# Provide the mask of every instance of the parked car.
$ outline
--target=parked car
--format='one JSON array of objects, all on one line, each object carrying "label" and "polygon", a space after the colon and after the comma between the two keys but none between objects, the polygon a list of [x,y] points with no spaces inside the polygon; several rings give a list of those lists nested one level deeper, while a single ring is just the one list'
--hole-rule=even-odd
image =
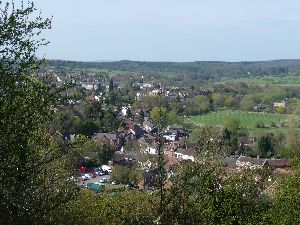
[{"label": "parked car", "polygon": [[116,185],[121,184],[117,181],[112,181],[111,183],[112,185]]},{"label": "parked car", "polygon": [[82,183],[81,188],[86,189],[88,188],[88,185],[87,184],[83,184]]},{"label": "parked car", "polygon": [[89,174],[91,178],[94,178],[98,175],[95,173],[91,173]]},{"label": "parked car", "polygon": [[92,190],[96,191],[97,192],[102,191],[106,188],[105,187],[103,184],[97,183],[93,183],[89,188]]},{"label": "parked car", "polygon": [[102,176],[108,174],[108,172],[106,171],[98,171],[100,172],[96,172],[98,176]]},{"label": "parked car", "polygon": [[97,172],[102,171],[102,168],[100,167],[98,167],[94,169],[94,172]]},{"label": "parked car", "polygon": [[107,183],[108,179],[107,181],[107,178],[102,178],[98,181],[101,183]]},{"label": "parked car", "polygon": [[76,182],[77,180],[77,178],[73,176],[71,176],[71,177],[67,179],[67,181],[71,181]]},{"label": "parked car", "polygon": [[82,175],[80,180],[83,181],[87,180],[87,178],[84,174],[83,177]]},{"label": "parked car", "polygon": [[106,172],[111,173],[112,171],[111,167],[107,166],[108,165],[103,165],[102,168],[103,171],[108,171]]},{"label": "parked car", "polygon": [[81,166],[76,170],[79,171],[81,173],[83,173],[87,171],[89,169],[87,167]]},{"label": "parked car", "polygon": [[84,176],[85,176],[87,180],[91,179],[91,178],[90,174],[84,174]]}]

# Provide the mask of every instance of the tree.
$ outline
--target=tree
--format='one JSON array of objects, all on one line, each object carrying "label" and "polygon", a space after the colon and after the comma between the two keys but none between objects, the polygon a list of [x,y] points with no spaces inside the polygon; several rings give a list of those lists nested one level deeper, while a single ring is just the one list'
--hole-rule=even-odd
[{"label": "tree", "polygon": [[103,117],[104,112],[102,110],[102,106],[101,102],[96,101],[94,102],[87,102],[84,106],[84,116],[89,119],[102,119]]},{"label": "tree", "polygon": [[117,101],[117,97],[116,93],[112,90],[113,91],[109,91],[108,94],[107,101],[108,99],[107,103],[112,105],[116,105]]},{"label": "tree", "polygon": [[128,155],[128,154],[131,155],[135,155],[143,153],[146,148],[147,148],[147,144],[143,142],[141,142],[137,140],[132,140],[134,141],[131,141],[127,144],[125,145],[124,149],[124,153]]},{"label": "tree", "polygon": [[154,206],[158,199],[154,196],[147,193],[135,190],[130,190],[128,191],[115,191],[111,193],[107,192],[96,195],[90,191],[82,191],[80,196],[76,200],[72,202],[63,210],[59,208],[52,214],[50,224],[64,224],[68,225],[79,224],[92,225],[99,224],[108,225],[131,224],[152,224],[156,217],[157,212],[153,206]]},{"label": "tree", "polygon": [[205,126],[193,130],[191,134],[189,140],[197,146],[196,156],[197,160],[199,160],[208,164],[213,163],[213,160],[219,157],[224,157],[228,152],[228,144],[224,138],[222,130],[216,127],[211,127]]},{"label": "tree", "polygon": [[209,111],[211,106],[210,105],[209,98],[206,96],[202,95],[198,95],[194,97],[194,100],[199,108],[200,112],[203,113],[204,113]]},{"label": "tree", "polygon": [[233,117],[227,117],[224,121],[224,127],[232,133],[234,134],[238,134],[237,133],[240,127],[240,122],[237,118]]},{"label": "tree", "polygon": [[150,113],[150,116],[151,118],[155,123],[164,122],[164,124],[162,124],[162,128],[164,126],[166,122],[167,112],[166,108],[162,107],[154,107]]},{"label": "tree", "polygon": [[[216,163],[203,163],[199,162],[183,165],[179,165],[175,170],[171,179],[173,185],[167,193],[166,198],[165,212],[162,217],[162,224],[272,224],[266,212],[272,207],[268,199],[261,194],[260,183],[255,181],[254,177],[261,173],[261,171],[255,171],[248,170],[244,171],[240,171],[235,174],[228,175],[220,164]],[[216,158],[211,162],[217,162]],[[261,182],[265,180],[265,178]]]},{"label": "tree", "polygon": [[256,104],[256,102],[254,100],[252,96],[245,96],[241,101],[240,105],[240,109],[246,111],[253,111],[254,107]]},{"label": "tree", "polygon": [[104,116],[102,120],[103,126],[104,131],[106,132],[110,132],[115,130],[119,127],[120,123],[120,121],[117,117],[117,114],[110,109],[108,109],[107,111],[106,109]]},{"label": "tree", "polygon": [[0,67],[1,75],[4,76],[9,74],[10,76],[30,73],[33,69],[37,69],[41,63],[37,58],[35,52],[40,46],[44,46],[49,43],[43,39],[38,38],[42,30],[51,28],[51,19],[43,19],[40,14],[38,15],[35,14],[36,10],[33,3],[29,1],[28,5],[21,4],[20,8],[16,8],[14,2],[10,3],[0,2],[0,41],[0,58],[1,62]]},{"label": "tree", "polygon": [[280,183],[276,189],[275,194],[274,202],[276,207],[273,208],[272,213],[273,224],[285,224],[283,225],[292,224],[300,224],[300,185],[299,187],[300,179],[300,174],[298,169],[294,174],[290,174],[285,180]]},{"label": "tree", "polygon": [[151,96],[151,95],[149,96],[142,96],[140,100],[141,101],[135,101],[132,107],[134,108],[132,109],[138,109],[144,111],[144,112],[149,111],[155,107],[164,107],[166,108],[168,104],[167,103],[166,99],[161,96],[155,95]]},{"label": "tree", "polygon": [[295,100],[291,100],[287,106],[287,110],[286,110],[288,114],[290,114],[299,115],[300,113],[300,100],[298,99],[293,99]]},{"label": "tree", "polygon": [[112,78],[109,83],[109,89],[107,94],[106,103],[112,105],[117,105],[118,101],[117,102],[118,98],[117,95],[114,90],[114,84]]},{"label": "tree", "polygon": [[263,136],[259,138],[258,143],[258,150],[260,151],[260,155],[265,158],[271,156],[273,153],[273,148],[272,137],[270,136]]},{"label": "tree", "polygon": [[111,160],[115,152],[113,148],[110,144],[104,143],[98,144],[93,141],[82,135],[78,135],[74,140],[70,142],[70,145],[73,151],[72,152],[72,162],[73,168],[77,168],[79,166],[84,166],[89,167],[100,166],[104,164],[107,164],[109,160]]},{"label": "tree", "polygon": [[123,184],[132,184],[136,185],[141,179],[141,171],[138,171],[136,167],[117,166],[115,166],[113,170],[111,175],[111,179],[115,181],[118,181]]},{"label": "tree", "polygon": [[177,114],[177,113],[176,109],[173,108],[172,110],[167,113],[166,120],[168,121],[165,121],[169,124],[183,124],[183,118]]},{"label": "tree", "polygon": [[[299,142],[299,134],[295,128],[289,128],[286,133],[285,136],[285,140],[286,144],[285,142],[287,149],[288,149],[292,152],[291,153],[296,150],[298,150]],[[287,157],[286,155],[285,157]]]},{"label": "tree", "polygon": [[87,120],[83,121],[81,120],[76,128],[76,133],[79,134],[86,135],[84,136],[92,137],[95,133],[99,132],[100,128],[100,127],[95,121],[91,120]]},{"label": "tree", "polygon": [[212,100],[214,105],[216,108],[221,107],[224,105],[224,96],[219,93],[213,93],[211,97]]},{"label": "tree", "polygon": [[234,105],[234,101],[235,101],[233,97],[231,96],[227,96],[225,99],[224,103],[225,107],[229,108],[233,106]]},{"label": "tree", "polygon": [[114,89],[114,84],[112,78],[109,83],[109,92],[112,92]]},{"label": "tree", "polygon": [[109,160],[111,160],[113,156],[115,151],[111,145],[107,144],[101,144],[103,145],[98,146],[100,145],[97,146],[97,151],[96,149],[98,156],[98,165],[100,165],[107,164]]},{"label": "tree", "polygon": [[259,128],[264,128],[265,126],[264,122],[262,121],[264,120],[257,120],[255,124],[256,127]]},{"label": "tree", "polygon": [[53,118],[53,109],[57,102],[58,96],[54,90],[37,76],[38,69],[41,63],[37,58],[36,51],[38,47],[48,44],[44,39],[39,39],[39,35],[43,29],[50,29],[51,20],[42,18],[40,14],[36,14],[36,10],[33,3],[23,4],[17,9],[13,3],[4,3],[0,1],[0,119],[0,195],[1,199],[0,208],[0,224],[42,224],[47,218],[48,213],[55,208],[64,204],[76,193],[74,185],[67,179],[72,175],[67,169],[68,161],[65,155],[67,149],[62,147],[62,142],[57,134],[49,132],[49,123]]},{"label": "tree", "polygon": [[285,113],[285,107],[281,106],[279,106],[275,108],[276,112],[281,114]]}]

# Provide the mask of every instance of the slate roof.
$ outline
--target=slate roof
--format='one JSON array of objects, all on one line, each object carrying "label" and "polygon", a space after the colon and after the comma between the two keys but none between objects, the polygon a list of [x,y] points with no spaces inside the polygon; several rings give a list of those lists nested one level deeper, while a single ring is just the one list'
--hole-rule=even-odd
[{"label": "slate roof", "polygon": [[157,167],[156,169],[154,169],[144,173],[143,174],[144,180],[146,178],[155,177],[157,174],[158,176],[159,170]]},{"label": "slate roof", "polygon": [[230,168],[236,168],[237,167],[236,162],[237,162],[237,158],[228,157],[227,156],[224,160],[225,165]]},{"label": "slate roof", "polygon": [[267,159],[254,158],[243,156],[241,156],[236,160],[244,163],[251,163],[252,165],[263,166],[266,160]]},{"label": "slate roof", "polygon": [[268,159],[267,161],[267,165],[275,168],[279,168],[290,167],[292,163],[292,160],[286,159]]},{"label": "slate roof", "polygon": [[243,143],[247,145],[252,145],[256,142],[256,138],[254,137],[239,137],[238,140],[239,143]]},{"label": "slate roof", "polygon": [[105,140],[109,141],[111,140],[116,141],[117,139],[117,135],[113,133],[97,133],[92,139],[95,141],[99,140],[101,141],[105,141]]},{"label": "slate roof", "polygon": [[183,126],[182,125],[172,124],[174,125],[169,125],[168,128],[168,130],[182,130],[183,128]]},{"label": "slate roof", "polygon": [[155,126],[152,122],[148,121],[144,121],[143,124],[144,127],[147,126],[151,128],[152,130]]},{"label": "slate roof", "polygon": [[195,154],[195,149],[191,148],[185,149],[179,148],[175,151],[178,153],[185,155],[194,156]]}]

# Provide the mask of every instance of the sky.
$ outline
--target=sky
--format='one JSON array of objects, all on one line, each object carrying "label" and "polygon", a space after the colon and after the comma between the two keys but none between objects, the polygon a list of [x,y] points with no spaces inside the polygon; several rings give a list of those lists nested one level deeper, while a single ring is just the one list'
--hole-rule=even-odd
[{"label": "sky", "polygon": [[39,54],[51,59],[58,59],[82,61],[123,60],[152,61],[249,61],[280,59],[293,59],[300,58],[300,0],[294,0],[163,0],[34,0],[36,7],[42,11],[42,15],[46,17],[53,16],[52,29],[43,34],[50,43],[47,47],[40,50]]}]

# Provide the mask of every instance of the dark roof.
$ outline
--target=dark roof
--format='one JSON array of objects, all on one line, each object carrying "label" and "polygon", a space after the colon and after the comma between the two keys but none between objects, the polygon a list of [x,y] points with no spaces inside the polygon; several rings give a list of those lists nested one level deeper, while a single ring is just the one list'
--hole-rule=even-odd
[{"label": "dark roof", "polygon": [[155,126],[152,122],[148,121],[144,121],[143,124],[143,126],[147,126],[153,129]]},{"label": "dark roof", "polygon": [[144,139],[156,140],[157,138],[157,137],[147,134],[143,136],[146,138]]},{"label": "dark roof", "polygon": [[237,158],[228,157],[227,156],[224,160],[225,165],[230,168],[236,168],[236,164]]},{"label": "dark roof", "polygon": [[256,142],[256,138],[254,137],[238,137],[238,142],[240,143],[244,142],[242,143],[248,144],[252,144]]},{"label": "dark roof", "polygon": [[85,99],[87,101],[95,101],[95,96],[86,96]]},{"label": "dark roof", "polygon": [[241,162],[247,163],[248,162],[252,164],[253,165],[258,165],[262,166],[266,160],[267,159],[253,158],[244,156],[240,156],[237,160]]},{"label": "dark roof", "polygon": [[124,159],[124,155],[123,154],[119,152],[115,152],[113,157],[113,161],[119,161]]},{"label": "dark roof", "polygon": [[291,166],[292,162],[292,160],[286,159],[268,159],[267,162],[268,165],[276,168],[280,168],[287,167]]},{"label": "dark roof", "polygon": [[195,154],[195,149],[194,148],[190,148],[186,149],[179,148],[175,151],[178,153],[180,153],[184,155],[194,156]]},{"label": "dark roof", "polygon": [[134,125],[131,129],[136,133],[143,132],[143,130],[139,125],[135,124]]},{"label": "dark roof", "polygon": [[175,134],[175,136],[178,132],[175,130],[167,130],[160,133],[163,135],[170,135]]},{"label": "dark roof", "polygon": [[174,125],[170,125],[169,124],[168,129],[172,130],[171,129],[177,130],[180,129],[183,129],[183,126],[182,125],[172,124]]},{"label": "dark roof", "polygon": [[130,118],[127,118],[123,119],[123,122],[128,125],[132,125],[133,123],[133,122]]},{"label": "dark roof", "polygon": [[117,132],[121,133],[122,132],[126,132],[126,131],[123,127],[119,127],[117,130]]},{"label": "dark roof", "polygon": [[135,123],[132,129],[135,130],[139,130],[143,128],[140,126],[141,125],[136,124]]},{"label": "dark roof", "polygon": [[159,169],[157,168],[152,170],[151,170],[147,172],[143,173],[143,177],[145,178],[154,177],[157,175],[158,175],[159,171]]},{"label": "dark roof", "polygon": [[187,160],[183,160],[179,162],[180,165],[184,165],[189,164],[194,162],[190,159],[185,159]]},{"label": "dark roof", "polygon": [[96,133],[98,134],[94,135],[92,139],[95,141],[100,140],[100,141],[104,141],[107,140],[105,141],[115,140],[113,141],[117,140],[117,135],[113,133]]},{"label": "dark roof", "polygon": [[176,151],[178,153],[184,154],[186,150],[182,148],[177,148]]}]

